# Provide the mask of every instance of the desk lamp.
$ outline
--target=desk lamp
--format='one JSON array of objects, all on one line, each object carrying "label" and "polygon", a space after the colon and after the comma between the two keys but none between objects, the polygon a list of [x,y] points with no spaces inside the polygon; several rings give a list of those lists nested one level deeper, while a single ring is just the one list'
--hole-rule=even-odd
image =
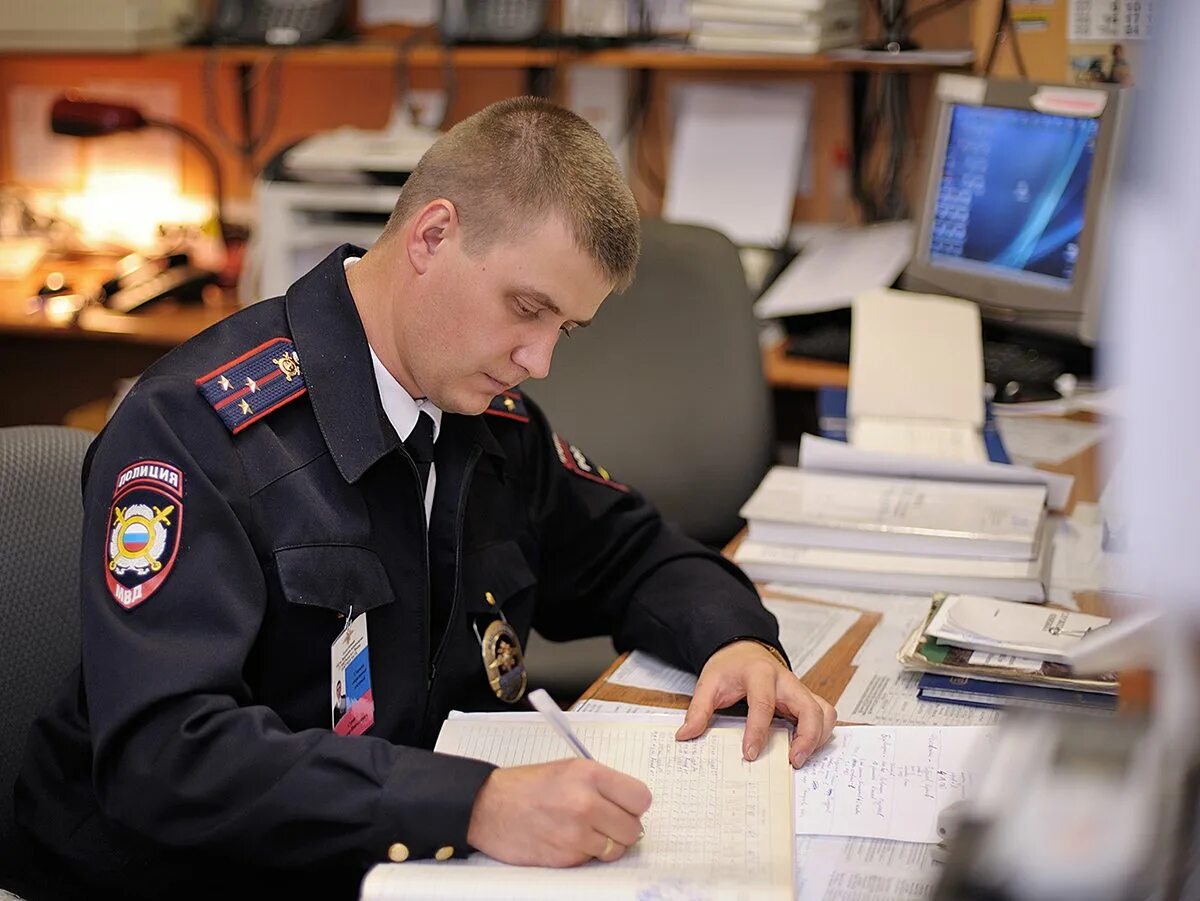
[{"label": "desk lamp", "polygon": [[76,99],[70,96],[64,96],[55,101],[51,109],[50,129],[57,134],[86,138],[100,137],[126,132],[133,132],[149,127],[166,129],[177,134],[198,151],[208,165],[211,175],[217,225],[222,242],[227,239],[223,212],[223,194],[222,179],[218,161],[210,146],[195,132],[175,122],[145,117],[137,108],[117,103]]}]

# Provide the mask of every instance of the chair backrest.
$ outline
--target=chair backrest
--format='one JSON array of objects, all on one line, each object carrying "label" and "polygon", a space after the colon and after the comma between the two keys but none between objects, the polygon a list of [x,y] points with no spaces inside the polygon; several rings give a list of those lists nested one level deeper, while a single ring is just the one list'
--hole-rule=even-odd
[{"label": "chair backrest", "polygon": [[614,479],[635,485],[690,536],[713,545],[724,544],[740,527],[737,512],[764,474],[771,460],[772,434],[770,395],[764,376],[751,298],[736,247],[719,232],[696,226],[646,220],[642,230],[642,255],[635,281],[627,291],[606,301],[591,328],[559,343],[548,379],[528,385],[530,395],[543,406],[557,432],[611,472]]},{"label": "chair backrest", "polygon": [[94,435],[88,432],[57,426],[0,427],[0,608],[4,617],[0,635],[0,842],[7,845],[12,832],[12,787],[23,755],[30,724],[47,707],[67,672],[79,661],[79,554],[82,520],[80,473],[85,453]]}]

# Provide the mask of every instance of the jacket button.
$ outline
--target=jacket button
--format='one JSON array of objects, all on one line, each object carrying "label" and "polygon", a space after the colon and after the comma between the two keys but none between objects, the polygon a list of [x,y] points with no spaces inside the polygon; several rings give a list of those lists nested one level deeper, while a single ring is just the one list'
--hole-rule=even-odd
[{"label": "jacket button", "polygon": [[444,861],[450,859],[454,854],[454,848],[451,846],[443,846],[436,851],[435,855],[435,859],[439,861]]},{"label": "jacket button", "polygon": [[410,853],[408,847],[402,843],[398,842],[390,845],[387,852],[389,860],[396,863],[405,862],[408,858]]}]

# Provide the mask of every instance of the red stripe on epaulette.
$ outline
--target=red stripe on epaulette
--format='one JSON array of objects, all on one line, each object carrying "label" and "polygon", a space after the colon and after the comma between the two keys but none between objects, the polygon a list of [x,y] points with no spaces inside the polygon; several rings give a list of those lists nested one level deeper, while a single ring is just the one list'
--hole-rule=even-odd
[{"label": "red stripe on epaulette", "polygon": [[194,383],[198,386],[260,352],[270,346],[281,341],[291,344],[291,339],[281,336],[271,339],[250,350],[222,365],[205,375],[196,379]]},{"label": "red stripe on epaulette", "polygon": [[287,397],[269,407],[256,413],[254,416],[250,417],[231,429],[231,434],[238,434],[248,426],[274,411],[306,394],[307,387]]},{"label": "red stripe on epaulette", "polygon": [[597,467],[576,447],[566,442],[555,433],[553,439],[556,451],[562,465],[570,472],[581,477],[623,492],[629,492],[630,488],[624,484],[587,470],[580,466],[576,457],[576,452],[587,465],[603,471],[603,467]]},{"label": "red stripe on epaulette", "polygon": [[485,413],[491,415],[499,417],[512,419],[519,422],[528,423],[530,419],[526,416],[521,416],[504,411],[494,410],[489,408]]}]

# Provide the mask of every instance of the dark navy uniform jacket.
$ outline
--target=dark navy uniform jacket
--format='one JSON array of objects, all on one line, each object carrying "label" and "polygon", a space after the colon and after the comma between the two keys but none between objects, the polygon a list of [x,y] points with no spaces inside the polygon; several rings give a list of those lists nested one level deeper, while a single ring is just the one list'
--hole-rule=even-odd
[{"label": "dark navy uniform jacket", "polygon": [[[84,469],[85,523],[82,550],[82,664],[52,710],[36,723],[16,795],[18,820],[44,861],[82,883],[117,894],[177,897],[289,878],[303,888],[353,894],[363,871],[400,842],[417,858],[447,846],[464,855],[472,802],[492,766],[430,751],[448,710],[504,707],[488,686],[477,636],[498,615],[487,593],[524,641],[532,625],[554,640],[610,633],[619,649],[642,648],[696,673],[717,648],[744,636],[778,647],[776,624],[739,570],[665,523],[644,499],[571,452],[535,405],[515,392],[483,416],[444,415],[436,448],[437,490],[428,535],[417,470],[380,406],[365,336],[344,277],[343,259],[363,252],[347,244],[296,283],[287,294],[241,311],[165,356],[143,375],[89,452]],[[346,620],[366,610],[375,723],[363,736],[331,732],[330,647]],[[265,383],[216,409],[214,387],[226,373],[236,394],[247,378]],[[146,566],[136,589],[115,570],[121,554]],[[283,354],[294,354],[293,379],[284,378]]]}]

